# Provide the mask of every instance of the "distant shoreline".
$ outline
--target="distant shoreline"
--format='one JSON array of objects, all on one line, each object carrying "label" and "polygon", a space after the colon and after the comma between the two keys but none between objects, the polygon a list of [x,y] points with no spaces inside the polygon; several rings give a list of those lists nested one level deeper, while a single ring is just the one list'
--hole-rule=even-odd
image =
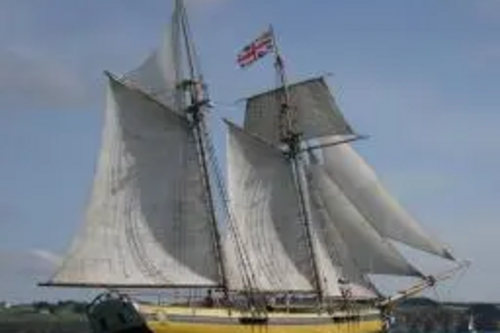
[{"label": "distant shoreline", "polygon": [[[426,298],[411,298],[400,303],[394,310],[396,321],[393,332],[408,332],[418,330],[426,332],[431,331],[461,331],[466,327],[470,314],[474,315],[478,330],[483,331],[487,330],[492,331],[500,329],[500,305],[496,303],[448,302],[442,303]],[[42,302],[36,302],[29,304],[10,305],[6,303],[0,303],[0,333],[89,333],[90,329],[85,317],[85,310],[87,303],[72,301],[61,301],[56,303]]]}]

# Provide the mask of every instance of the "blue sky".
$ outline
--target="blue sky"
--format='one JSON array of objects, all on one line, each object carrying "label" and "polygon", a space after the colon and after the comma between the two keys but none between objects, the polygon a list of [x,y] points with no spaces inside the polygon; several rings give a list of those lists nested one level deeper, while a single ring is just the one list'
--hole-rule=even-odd
[{"label": "blue sky", "polygon": [[[236,100],[274,85],[271,59],[266,59],[247,70],[237,68],[234,57],[241,47],[272,23],[276,29],[292,81],[331,71],[329,82],[346,116],[359,132],[371,136],[370,140],[357,143],[356,147],[374,167],[386,185],[426,228],[452,246],[458,256],[473,260],[473,266],[455,286],[442,287],[448,298],[460,300],[500,300],[500,290],[494,287],[500,271],[498,260],[500,226],[499,222],[500,146],[498,99],[500,68],[500,2],[493,0],[424,0],[416,2],[393,0],[309,1],[287,0],[187,0],[195,37],[218,117],[241,119],[241,106]],[[47,278],[79,226],[89,189],[100,139],[104,84],[103,70],[122,73],[136,67],[158,43],[170,16],[171,2],[163,0],[132,1],[6,0],[0,2],[0,298],[16,301],[74,296],[75,293],[36,288],[33,283]],[[224,143],[223,127],[217,122],[215,138],[222,154]]]}]

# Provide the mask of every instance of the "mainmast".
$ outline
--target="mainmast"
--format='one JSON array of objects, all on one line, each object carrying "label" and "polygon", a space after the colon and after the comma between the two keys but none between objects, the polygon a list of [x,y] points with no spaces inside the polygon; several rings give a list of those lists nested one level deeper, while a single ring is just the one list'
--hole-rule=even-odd
[{"label": "mainmast", "polygon": [[[205,119],[205,113],[209,104],[209,99],[207,90],[197,62],[196,51],[192,39],[187,14],[182,0],[176,0],[176,8],[180,33],[184,43],[185,55],[187,60],[188,78],[180,82],[181,94],[188,93],[189,97],[189,105],[185,105],[185,110],[189,115],[197,143],[202,171],[204,185],[206,189],[207,203],[211,219],[215,250],[224,292],[226,296],[228,292],[227,273],[222,252],[222,242],[217,219],[208,163],[208,159],[207,142]],[[181,70],[182,62],[177,64],[179,70]],[[177,43],[181,44],[180,39]]]},{"label": "mainmast", "polygon": [[[265,257],[269,253],[252,243],[252,231],[263,221],[279,232],[283,239],[277,239],[284,247],[283,258],[290,259],[307,282],[307,289],[311,291],[311,283],[318,294],[318,298],[321,303],[325,296],[344,296],[345,287],[353,289],[353,293],[375,296],[371,285],[366,285],[366,273],[417,276],[423,275],[403,258],[387,240],[396,240],[411,246],[449,259],[453,259],[445,247],[424,232],[420,227],[386,192],[366,163],[347,145],[335,148],[329,147],[364,138],[356,134],[344,117],[323,77],[317,77],[288,85],[284,64],[278,49],[272,28],[260,35],[238,53],[237,62],[243,69],[269,53],[274,52],[278,83],[276,88],[247,98],[243,131],[239,133],[233,129],[234,146],[232,151],[234,180],[231,189],[242,206],[247,196],[256,193],[268,194],[259,204],[258,209],[278,212],[265,220],[260,216],[252,216],[255,205],[243,207],[240,216],[251,215],[240,223],[249,229],[247,237],[250,249],[258,255],[256,262],[267,270]],[[270,266],[261,284],[272,291],[272,286],[300,286],[302,281],[275,281],[267,279],[276,270]],[[316,165],[306,165],[307,160],[304,152],[310,152],[321,149],[322,161]],[[346,267],[351,267],[346,286],[340,286],[339,273]],[[334,244],[345,243],[345,255],[340,258],[334,258],[336,250]],[[432,280],[409,290],[410,294],[430,284]],[[248,188],[241,189],[238,182],[248,181]],[[283,222],[295,219],[299,215],[300,222],[291,224]],[[240,155],[239,150],[253,152],[247,156]],[[330,233],[318,234],[327,225]],[[272,166],[265,170],[260,166],[265,163]],[[297,246],[296,236],[303,237]],[[305,251],[310,262],[304,261]],[[275,149],[285,153],[285,159]],[[274,175],[269,169],[279,170]],[[316,143],[308,147],[311,139]],[[249,170],[238,171],[242,166]],[[284,182],[292,186],[284,188]],[[279,158],[272,154],[273,148]],[[252,135],[245,137],[244,132]],[[294,230],[285,230],[294,226]]]},{"label": "mainmast", "polygon": [[316,291],[318,295],[318,301],[321,305],[324,296],[323,287],[321,280],[322,275],[318,264],[316,250],[312,238],[312,221],[308,198],[306,191],[305,179],[303,167],[304,160],[303,159],[301,145],[302,136],[296,127],[297,120],[290,103],[290,95],[288,87],[286,72],[282,58],[280,54],[273,28],[269,27],[273,37],[275,61],[275,68],[278,80],[278,89],[281,89],[281,94],[279,120],[279,132],[280,140],[284,145],[293,170],[294,178],[297,190],[301,215],[301,219],[304,224],[307,245],[312,263],[314,282]]}]

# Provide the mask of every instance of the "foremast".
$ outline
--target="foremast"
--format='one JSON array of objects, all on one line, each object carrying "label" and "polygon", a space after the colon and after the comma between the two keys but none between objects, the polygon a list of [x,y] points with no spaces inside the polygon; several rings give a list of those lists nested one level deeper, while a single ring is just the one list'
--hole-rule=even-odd
[{"label": "foremast", "polygon": [[281,92],[281,98],[279,118],[279,136],[281,143],[285,144],[285,149],[291,165],[298,196],[299,204],[299,209],[301,213],[301,219],[304,226],[305,236],[313,271],[314,285],[318,298],[318,302],[320,306],[323,302],[324,294],[321,278],[322,276],[317,258],[316,250],[313,241],[311,224],[312,224],[309,202],[307,198],[306,188],[304,176],[304,169],[301,143],[302,141],[301,133],[297,130],[296,119],[291,106],[287,77],[283,59],[279,51],[277,40],[273,27],[271,25],[270,30],[273,39],[274,53],[274,64],[278,81],[278,88]]},{"label": "foremast", "polygon": [[65,259],[51,279],[42,285],[115,289],[162,288],[221,288],[227,292],[227,276],[224,262],[214,194],[216,184],[209,163],[213,159],[208,129],[205,123],[208,104],[208,97],[190,34],[186,12],[182,0],[176,0],[171,26],[161,46],[153,51],[139,67],[119,77],[108,74],[105,114],[101,147],[97,163],[91,195],[87,206],[82,230],[76,235]]},{"label": "foremast", "polygon": [[[187,71],[187,78],[180,81],[179,86],[179,93],[181,97],[177,96],[177,101],[184,104],[184,109],[189,117],[196,141],[199,154],[204,186],[206,191],[208,208],[210,215],[214,243],[214,252],[217,258],[219,272],[221,279],[222,287],[225,297],[228,298],[228,289],[227,272],[223,256],[222,239],[216,213],[213,189],[214,183],[211,178],[210,167],[209,163],[211,151],[208,150],[210,137],[206,133],[206,115],[210,101],[206,84],[203,79],[190,29],[188,18],[183,0],[176,0],[176,7],[178,23],[178,28],[177,35],[181,37],[176,41],[179,46],[183,44],[185,52]],[[179,47],[178,60],[176,64],[177,68],[177,73],[182,73],[181,47]],[[189,103],[185,103],[182,95],[188,92]]]}]

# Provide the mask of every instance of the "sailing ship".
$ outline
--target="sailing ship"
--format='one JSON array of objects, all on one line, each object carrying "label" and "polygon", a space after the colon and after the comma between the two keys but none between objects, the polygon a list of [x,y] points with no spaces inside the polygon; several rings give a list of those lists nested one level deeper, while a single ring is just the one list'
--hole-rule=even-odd
[{"label": "sailing ship", "polygon": [[477,333],[477,329],[476,328],[474,314],[472,313],[469,317],[468,325],[467,326],[468,332],[473,333]]},{"label": "sailing ship", "polygon": [[[249,46],[262,48],[240,57],[241,64],[246,65],[268,53],[274,53],[279,84],[275,89],[247,98],[243,127],[225,119],[227,131],[227,183],[223,181],[212,141],[208,118],[211,107],[206,84],[203,80],[183,1],[176,0],[170,28],[162,46],[150,55],[138,68],[119,77],[107,72],[106,102],[102,144],[83,226],[59,268],[45,286],[105,289],[88,307],[87,314],[94,332],[120,332],[149,331],[170,333],[251,332],[258,328],[273,332],[376,332],[384,329],[383,320],[393,302],[419,292],[440,280],[450,277],[458,268],[433,277],[425,275],[402,256],[390,241],[394,240],[444,258],[454,260],[449,250],[426,233],[385,190],[373,171],[348,143],[359,138],[339,109],[323,76],[289,84],[272,29]],[[209,296],[218,296],[218,301],[205,304],[153,305],[138,301],[125,291],[138,289],[213,290]],[[418,284],[392,297],[383,296],[369,278],[370,273],[418,277]]]}]

